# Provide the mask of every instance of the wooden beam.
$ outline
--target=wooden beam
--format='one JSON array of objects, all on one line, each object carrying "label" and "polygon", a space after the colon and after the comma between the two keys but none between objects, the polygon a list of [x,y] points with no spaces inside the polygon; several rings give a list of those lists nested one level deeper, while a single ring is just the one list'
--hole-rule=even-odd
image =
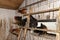
[{"label": "wooden beam", "polygon": [[30,13],[24,14],[24,16],[28,15],[32,15],[44,13],[49,12],[58,11],[60,9],[58,8],[53,8],[55,9],[50,9],[44,10],[38,11],[40,12]]},{"label": "wooden beam", "polygon": [[36,4],[40,3],[44,1],[47,1],[45,0],[40,0],[40,1],[33,3],[29,5],[27,5],[24,7],[20,8],[20,9],[28,7]]},{"label": "wooden beam", "polygon": [[[60,33],[60,31],[52,30],[44,29],[32,28],[28,28],[30,27],[26,28],[32,30],[37,30],[46,31],[53,32]],[[24,26],[22,29],[26,29]]]}]

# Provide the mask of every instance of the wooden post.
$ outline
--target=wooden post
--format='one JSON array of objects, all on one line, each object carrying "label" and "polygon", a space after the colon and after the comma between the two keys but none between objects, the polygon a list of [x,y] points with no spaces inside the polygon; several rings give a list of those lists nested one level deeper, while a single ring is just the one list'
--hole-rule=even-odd
[{"label": "wooden post", "polygon": [[26,29],[25,27],[24,32],[23,40],[26,40],[27,28]]},{"label": "wooden post", "polygon": [[23,40],[26,40],[26,35],[28,30],[27,30],[29,26],[30,19],[30,15],[28,15],[27,18],[27,23],[25,28],[24,29]]},{"label": "wooden post", "polygon": [[21,27],[20,30],[18,34],[18,40],[20,40],[20,37],[22,29]]},{"label": "wooden post", "polygon": [[[59,13],[57,17],[57,31],[60,31],[60,7],[59,9]],[[58,33],[56,33],[56,40],[60,40],[60,32]]]}]

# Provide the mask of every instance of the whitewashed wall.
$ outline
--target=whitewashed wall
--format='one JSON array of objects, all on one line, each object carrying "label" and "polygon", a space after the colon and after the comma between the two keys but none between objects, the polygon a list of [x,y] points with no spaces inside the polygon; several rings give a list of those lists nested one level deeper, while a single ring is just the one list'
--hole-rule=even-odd
[{"label": "whitewashed wall", "polygon": [[10,24],[10,20],[15,20],[13,19],[16,14],[16,10],[13,10],[0,8],[0,20],[2,20],[2,26],[0,26],[0,40],[6,40],[9,34],[10,27],[11,25]]}]

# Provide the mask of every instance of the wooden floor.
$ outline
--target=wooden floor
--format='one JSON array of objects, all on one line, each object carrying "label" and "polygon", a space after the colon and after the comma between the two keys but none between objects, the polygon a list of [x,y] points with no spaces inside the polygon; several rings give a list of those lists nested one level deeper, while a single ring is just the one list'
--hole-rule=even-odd
[{"label": "wooden floor", "polygon": [[[34,33],[30,33],[32,32],[28,31],[26,36],[26,40],[56,40],[56,35],[50,34],[46,33],[48,34],[41,35],[37,35]],[[10,37],[9,35],[7,40],[17,40],[17,37],[12,34],[10,34]],[[20,40],[23,40],[23,32],[22,30],[20,37],[21,35]]]}]

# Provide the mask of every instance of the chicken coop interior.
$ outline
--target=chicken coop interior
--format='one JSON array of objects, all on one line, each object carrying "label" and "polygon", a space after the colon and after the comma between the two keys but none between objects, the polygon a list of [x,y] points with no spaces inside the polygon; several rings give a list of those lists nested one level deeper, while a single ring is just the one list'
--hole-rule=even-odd
[{"label": "chicken coop interior", "polygon": [[0,40],[60,40],[60,0],[0,0]]}]

